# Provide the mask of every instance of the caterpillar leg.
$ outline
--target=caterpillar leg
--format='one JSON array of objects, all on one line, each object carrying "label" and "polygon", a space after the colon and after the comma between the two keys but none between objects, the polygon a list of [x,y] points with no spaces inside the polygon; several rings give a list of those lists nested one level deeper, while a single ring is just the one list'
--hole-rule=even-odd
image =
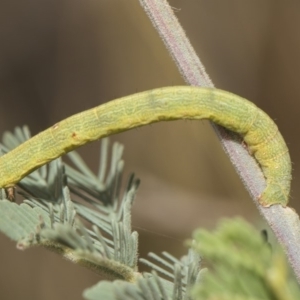
[{"label": "caterpillar leg", "polygon": [[266,188],[263,192],[259,197],[258,200],[261,205],[265,207],[268,207],[275,204],[279,204],[283,206],[285,208],[288,202],[288,192],[284,190],[280,184],[276,182],[270,183],[268,183]]},{"label": "caterpillar leg", "polygon": [[5,189],[7,199],[11,201],[11,202],[15,202],[15,186],[11,186],[6,188]]}]

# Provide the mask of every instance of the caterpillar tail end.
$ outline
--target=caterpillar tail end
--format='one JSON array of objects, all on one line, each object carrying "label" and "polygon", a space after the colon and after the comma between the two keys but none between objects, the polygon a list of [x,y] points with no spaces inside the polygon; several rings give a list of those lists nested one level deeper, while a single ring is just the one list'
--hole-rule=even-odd
[{"label": "caterpillar tail end", "polygon": [[258,200],[260,204],[264,207],[269,207],[273,205],[278,204],[283,205],[281,206],[286,207],[288,203],[289,193],[288,194],[289,188],[286,191],[280,184],[276,183],[270,183],[272,184],[268,184],[266,188],[263,192],[259,197]]}]

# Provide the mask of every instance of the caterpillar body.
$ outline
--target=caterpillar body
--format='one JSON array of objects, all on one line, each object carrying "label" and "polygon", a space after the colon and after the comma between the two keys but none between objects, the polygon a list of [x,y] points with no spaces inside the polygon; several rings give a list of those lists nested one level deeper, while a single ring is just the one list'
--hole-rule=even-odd
[{"label": "caterpillar body", "polygon": [[9,188],[13,186],[25,176],[40,166],[80,146],[103,137],[155,122],[182,119],[208,119],[228,129],[240,134],[246,143],[251,154],[255,157],[261,168],[266,179],[267,186],[258,199],[262,206],[269,206],[275,204],[286,206],[289,197],[291,176],[291,164],[288,149],[276,125],[269,116],[251,102],[231,93],[216,89],[181,86],[155,89],[117,99],[67,118],[33,137],[0,158],[0,188]]}]

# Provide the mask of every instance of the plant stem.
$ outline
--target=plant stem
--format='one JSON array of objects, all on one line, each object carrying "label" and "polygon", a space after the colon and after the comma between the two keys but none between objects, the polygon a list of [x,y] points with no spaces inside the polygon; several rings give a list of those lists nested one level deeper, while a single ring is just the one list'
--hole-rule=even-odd
[{"label": "plant stem", "polygon": [[[262,216],[266,219],[279,241],[283,246],[290,262],[299,282],[300,282],[300,226],[299,217],[294,210],[288,207],[285,208],[280,205],[274,205],[268,208],[265,208],[258,204],[258,199],[266,185],[264,177],[261,170],[254,159],[245,148],[240,137],[224,128],[211,123],[217,134],[225,151],[236,169],[245,186]],[[189,85],[208,87],[215,87],[207,74],[203,65],[195,52],[172,9],[166,0],[140,0],[141,4],[174,60],[182,76]]]}]

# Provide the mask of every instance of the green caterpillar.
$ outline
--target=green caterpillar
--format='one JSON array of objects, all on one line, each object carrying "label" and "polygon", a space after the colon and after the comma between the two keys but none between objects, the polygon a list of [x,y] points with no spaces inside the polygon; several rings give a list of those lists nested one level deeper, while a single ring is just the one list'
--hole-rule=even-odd
[{"label": "green caterpillar", "polygon": [[261,168],[266,179],[267,185],[265,189],[258,199],[261,205],[268,206],[275,204],[286,206],[289,197],[291,176],[291,164],[288,149],[275,123],[261,110],[252,103],[240,97],[228,92],[216,89],[180,86],[161,88],[136,94],[118,99],[74,115],[56,124],[27,141],[0,158],[0,187],[8,189],[12,187],[26,175],[42,165],[80,146],[103,137],[155,122],[179,119],[208,119],[230,130],[239,133],[247,144],[250,152],[255,157]]}]

